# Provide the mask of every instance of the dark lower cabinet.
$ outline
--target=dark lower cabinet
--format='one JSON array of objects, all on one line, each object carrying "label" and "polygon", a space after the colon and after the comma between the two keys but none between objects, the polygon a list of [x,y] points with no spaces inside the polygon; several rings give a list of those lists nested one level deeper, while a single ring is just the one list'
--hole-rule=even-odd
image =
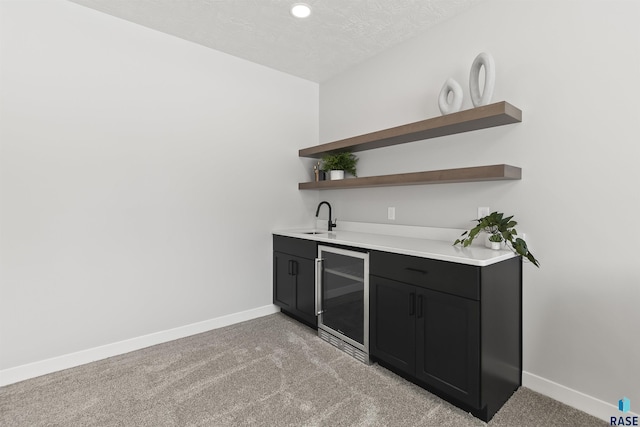
[{"label": "dark lower cabinet", "polygon": [[[485,267],[470,266],[379,252],[371,252],[370,298],[370,351],[372,359],[487,422],[521,384],[521,260],[515,258]],[[397,281],[397,276],[410,283]],[[394,277],[382,277],[373,273]]]},{"label": "dark lower cabinet", "polygon": [[313,327],[317,327],[317,319],[315,313],[315,264],[314,260],[316,248],[315,242],[305,241],[278,236],[274,236],[273,269],[273,303],[277,305],[286,313],[308,324]]},{"label": "dark lower cabinet", "polygon": [[478,404],[479,387],[477,373],[479,369],[479,317],[478,302],[425,289],[380,277],[370,276],[371,316],[375,321],[371,328],[371,352],[376,358],[385,362],[425,383],[429,384],[466,403],[474,406]]},{"label": "dark lower cabinet", "polygon": [[[378,251],[369,251],[370,279],[369,297],[370,329],[370,358],[484,421],[489,421],[521,384],[522,366],[522,262],[520,258],[512,258],[482,267]],[[285,313],[317,329],[315,311],[315,260],[318,244],[314,241],[273,235],[273,301]]]},{"label": "dark lower cabinet", "polygon": [[378,359],[386,362],[390,365],[408,373],[415,373],[416,350],[415,345],[416,338],[415,305],[415,287],[399,282],[370,275],[370,353]]},{"label": "dark lower cabinet", "polygon": [[417,305],[416,314],[416,370],[415,374],[418,379],[439,389],[451,396],[470,405],[477,406],[479,394],[479,302],[464,298],[418,288],[416,292]]}]

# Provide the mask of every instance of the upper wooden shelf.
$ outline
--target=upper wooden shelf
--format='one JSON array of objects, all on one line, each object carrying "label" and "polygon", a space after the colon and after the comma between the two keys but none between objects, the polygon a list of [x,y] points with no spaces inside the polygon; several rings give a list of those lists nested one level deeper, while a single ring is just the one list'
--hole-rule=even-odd
[{"label": "upper wooden shelf", "polygon": [[433,184],[489,181],[512,180],[521,180],[521,168],[509,165],[499,164],[495,165],[418,172],[344,179],[340,180],[299,183],[299,190],[321,190],[376,187],[406,185]]},{"label": "upper wooden shelf", "polygon": [[308,157],[319,158],[328,153],[347,151],[357,152],[438,137],[516,123],[522,121],[522,111],[507,102],[503,101],[492,104],[395,127],[299,150],[299,157]]}]

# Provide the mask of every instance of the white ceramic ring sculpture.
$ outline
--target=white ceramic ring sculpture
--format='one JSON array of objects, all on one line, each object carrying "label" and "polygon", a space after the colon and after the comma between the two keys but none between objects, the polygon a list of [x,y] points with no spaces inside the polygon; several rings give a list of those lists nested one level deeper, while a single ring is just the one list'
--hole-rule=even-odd
[{"label": "white ceramic ring sculpture", "polygon": [[[459,83],[452,78],[448,78],[440,92],[438,100],[439,109],[443,115],[459,111],[461,109],[463,98],[463,90]],[[451,102],[449,102],[449,95],[453,94]]]},{"label": "white ceramic ring sculpture", "polygon": [[[471,67],[469,83],[470,89],[470,94],[473,105],[476,107],[489,104],[495,87],[495,66],[493,57],[490,54],[482,52],[476,57]],[[479,74],[482,67],[485,69],[485,81],[482,95],[480,95],[479,84]]]}]

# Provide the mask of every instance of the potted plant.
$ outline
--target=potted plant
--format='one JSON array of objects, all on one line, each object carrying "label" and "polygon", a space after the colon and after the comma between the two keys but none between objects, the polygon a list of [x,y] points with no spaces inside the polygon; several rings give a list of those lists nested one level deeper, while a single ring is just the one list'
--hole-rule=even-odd
[{"label": "potted plant", "polygon": [[517,230],[514,228],[518,223],[512,219],[513,215],[505,218],[503,213],[499,212],[493,212],[491,214],[476,220],[478,223],[475,227],[462,233],[461,237],[467,236],[462,239],[457,239],[454,244],[462,244],[463,248],[469,246],[478,235],[479,233],[483,231],[489,234],[488,242],[491,242],[491,247],[495,249],[500,249],[503,244],[510,248],[520,256],[526,258],[537,267],[539,267],[539,262],[529,250],[525,241],[521,238],[517,237]]},{"label": "potted plant", "polygon": [[341,152],[338,153],[323,155],[321,171],[329,172],[331,180],[343,179],[345,171],[356,177],[356,165],[359,159],[351,152]]},{"label": "potted plant", "polygon": [[495,233],[497,234],[491,234],[488,238],[489,245],[488,245],[491,249],[498,250],[502,248],[504,239],[500,233]]}]

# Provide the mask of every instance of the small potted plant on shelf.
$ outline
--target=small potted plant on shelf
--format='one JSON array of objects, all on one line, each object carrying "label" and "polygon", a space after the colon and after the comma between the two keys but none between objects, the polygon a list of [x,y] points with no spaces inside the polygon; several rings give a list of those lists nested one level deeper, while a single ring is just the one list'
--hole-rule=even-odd
[{"label": "small potted plant on shelf", "polygon": [[539,262],[529,250],[525,241],[521,238],[517,237],[517,230],[514,228],[518,223],[512,219],[513,215],[505,218],[503,213],[499,212],[495,212],[476,220],[478,224],[470,230],[464,232],[461,237],[467,236],[462,239],[457,239],[453,245],[460,244],[464,247],[469,246],[478,235],[483,231],[489,234],[488,240],[492,249],[500,249],[504,245],[510,248],[520,256],[526,258],[537,267],[540,266]]},{"label": "small potted plant on shelf", "polygon": [[357,177],[356,169],[356,165],[359,159],[351,152],[338,152],[340,153],[328,154],[322,157],[322,164],[321,171],[329,172],[331,180],[336,180],[343,179],[345,171]]}]

